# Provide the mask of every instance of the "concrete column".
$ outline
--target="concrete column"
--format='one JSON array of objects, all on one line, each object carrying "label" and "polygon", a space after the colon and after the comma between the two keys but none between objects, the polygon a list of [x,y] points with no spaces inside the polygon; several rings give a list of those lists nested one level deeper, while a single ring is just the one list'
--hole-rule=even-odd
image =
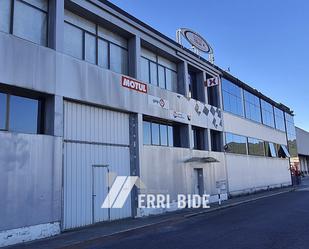
[{"label": "concrete column", "polygon": [[189,135],[189,148],[192,149],[194,148],[194,140],[192,128],[192,125],[188,125]]},{"label": "concrete column", "polygon": [[205,103],[209,104],[208,103],[208,89],[206,85],[205,86],[206,78],[206,72],[203,72],[203,77],[204,89]]},{"label": "concrete column", "polygon": [[[140,176],[140,154],[143,146],[142,139],[142,127],[143,122],[142,121],[142,114],[131,114],[130,117],[130,172],[131,176]],[[137,216],[138,201],[138,197],[139,189],[138,190],[136,186],[134,186],[131,193],[132,212],[132,216],[135,217]]]},{"label": "concrete column", "polygon": [[49,3],[49,19],[48,23],[49,31],[49,47],[56,50],[56,51],[63,52],[63,39],[64,19],[64,0],[50,0]]},{"label": "concrete column", "polygon": [[129,76],[130,76],[139,80],[141,80],[141,68],[140,64],[141,50],[141,41],[140,37],[136,36],[135,36],[131,38],[130,38],[128,43],[129,57]]},{"label": "concrete column", "polygon": [[62,96],[57,96],[57,95],[53,98],[55,99],[54,106],[54,136],[64,137],[63,131],[64,129],[64,119],[63,121],[64,115],[64,101]]},{"label": "concrete column", "polygon": [[44,133],[49,135],[56,136],[63,136],[63,97],[57,96],[49,96],[45,101],[45,117],[44,122],[45,124],[44,129]]}]

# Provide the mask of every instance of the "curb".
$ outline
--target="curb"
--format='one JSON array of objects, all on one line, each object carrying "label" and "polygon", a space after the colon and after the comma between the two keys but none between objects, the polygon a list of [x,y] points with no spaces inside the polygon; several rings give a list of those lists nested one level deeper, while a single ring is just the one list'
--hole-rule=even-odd
[{"label": "curb", "polygon": [[124,235],[138,230],[152,227],[166,223],[179,221],[180,220],[184,218],[189,218],[205,214],[210,213],[229,208],[242,205],[248,203],[271,197],[282,194],[295,191],[296,189],[297,188],[292,188],[287,190],[286,190],[254,198],[233,203],[202,211],[181,215],[183,214],[177,214],[173,217],[165,219],[160,221],[147,224],[123,230],[108,234],[98,237],[90,238],[84,241],[77,242],[72,244],[61,247],[62,248],[70,248],[86,243],[97,240],[105,239],[113,236],[122,234]]},{"label": "curb", "polygon": [[295,191],[296,189],[297,188],[293,188],[291,189],[271,194],[258,197],[250,199],[237,202],[229,204],[222,206],[217,207],[212,209],[205,210],[200,212],[191,213],[191,214],[184,215],[185,218],[188,218],[200,215],[217,211],[233,207],[248,203],[274,196],[286,193]]}]

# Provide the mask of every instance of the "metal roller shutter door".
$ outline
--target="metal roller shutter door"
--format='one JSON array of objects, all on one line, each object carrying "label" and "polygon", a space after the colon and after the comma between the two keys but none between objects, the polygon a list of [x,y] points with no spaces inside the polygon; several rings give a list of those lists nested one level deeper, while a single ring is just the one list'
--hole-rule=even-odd
[{"label": "metal roller shutter door", "polygon": [[108,165],[109,172],[114,172],[118,175],[129,176],[130,172],[129,130],[129,114],[113,111],[91,106],[65,101],[64,104],[64,163],[64,196],[63,229],[70,229],[83,226],[102,221],[119,219],[131,216],[131,197],[128,198],[123,208],[106,210],[99,208],[107,193],[106,169],[94,167],[94,165]]}]

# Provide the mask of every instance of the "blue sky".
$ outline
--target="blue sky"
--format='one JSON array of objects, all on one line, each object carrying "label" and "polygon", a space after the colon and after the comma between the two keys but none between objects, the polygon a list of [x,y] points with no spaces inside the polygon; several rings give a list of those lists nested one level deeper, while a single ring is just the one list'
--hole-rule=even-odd
[{"label": "blue sky", "polygon": [[190,28],[201,34],[213,47],[215,54],[215,64],[224,69],[230,68],[232,74],[273,99],[286,105],[296,112],[295,121],[296,125],[309,131],[309,81],[308,77],[309,69],[308,65],[309,53],[309,1],[303,0],[232,0],[193,0],[189,1],[181,0],[158,0],[154,1],[140,0],[112,0],[113,3],[164,34],[174,39],[176,29],[182,27]]}]

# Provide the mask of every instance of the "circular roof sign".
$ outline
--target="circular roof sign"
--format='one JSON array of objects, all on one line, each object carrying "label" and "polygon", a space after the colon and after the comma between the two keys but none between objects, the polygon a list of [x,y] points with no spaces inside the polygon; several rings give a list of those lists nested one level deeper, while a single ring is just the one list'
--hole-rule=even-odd
[{"label": "circular roof sign", "polygon": [[189,43],[197,49],[203,52],[207,53],[211,50],[209,45],[204,38],[197,33],[189,29],[183,28],[181,31],[183,35]]}]

